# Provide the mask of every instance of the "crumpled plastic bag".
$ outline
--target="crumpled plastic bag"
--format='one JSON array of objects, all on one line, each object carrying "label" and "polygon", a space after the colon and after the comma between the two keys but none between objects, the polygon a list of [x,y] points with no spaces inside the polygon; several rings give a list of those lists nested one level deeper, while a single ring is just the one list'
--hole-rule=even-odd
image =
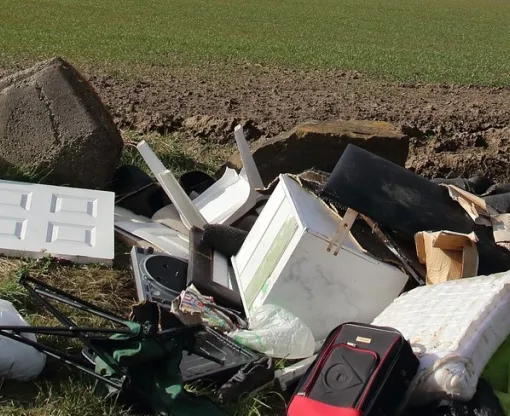
[{"label": "crumpled plastic bag", "polygon": [[265,304],[251,314],[249,330],[237,330],[227,334],[238,343],[253,350],[274,358],[289,359],[301,359],[310,357],[314,354],[315,346],[315,339],[310,329],[298,318],[288,311],[275,305]]},{"label": "crumpled plastic bag", "polygon": [[[46,356],[32,347],[12,339],[0,335],[0,377],[20,381],[27,381],[35,379],[42,371],[46,362]],[[10,302],[0,299],[0,326],[28,326],[27,323]],[[32,341],[36,342],[37,340],[34,334],[21,333],[22,336]]]}]

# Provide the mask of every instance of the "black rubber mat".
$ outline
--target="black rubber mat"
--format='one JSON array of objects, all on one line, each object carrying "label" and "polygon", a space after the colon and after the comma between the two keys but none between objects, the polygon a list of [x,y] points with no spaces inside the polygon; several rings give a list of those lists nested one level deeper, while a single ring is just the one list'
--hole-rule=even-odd
[{"label": "black rubber mat", "polygon": [[479,239],[478,247],[480,258],[479,275],[510,270],[510,252],[497,246],[494,241],[491,227],[476,226],[459,204],[450,198],[447,189],[367,151],[352,145],[348,145],[329,178],[324,187],[323,194],[369,217],[376,222],[411,238],[418,232],[446,230],[463,233],[476,232]]},{"label": "black rubber mat", "polygon": [[501,213],[510,213],[510,192],[506,193],[491,195],[483,197],[486,203],[493,208]]}]

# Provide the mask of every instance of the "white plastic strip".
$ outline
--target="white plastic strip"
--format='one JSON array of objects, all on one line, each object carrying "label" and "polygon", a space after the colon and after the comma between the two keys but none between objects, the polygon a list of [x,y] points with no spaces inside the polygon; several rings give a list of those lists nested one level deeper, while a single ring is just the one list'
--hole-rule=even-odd
[{"label": "white plastic strip", "polygon": [[145,161],[154,175],[156,177],[166,171],[166,168],[161,161],[146,142],[143,139],[137,146],[138,150]]},{"label": "white plastic strip", "polygon": [[193,226],[203,228],[208,223],[200,212],[180,185],[172,173],[168,169],[166,171],[156,176],[163,189],[169,197],[174,205],[177,209],[185,225],[189,229]]},{"label": "white plastic strip", "polygon": [[260,189],[264,188],[264,185],[248,144],[244,135],[243,130],[241,125],[237,125],[234,130],[234,134],[235,138],[239,151],[246,177],[249,183],[252,190],[261,188]]}]

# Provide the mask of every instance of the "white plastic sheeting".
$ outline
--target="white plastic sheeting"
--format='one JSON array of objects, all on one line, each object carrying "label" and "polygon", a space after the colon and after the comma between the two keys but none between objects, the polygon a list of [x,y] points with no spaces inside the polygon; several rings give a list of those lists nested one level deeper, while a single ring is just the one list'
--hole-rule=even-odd
[{"label": "white plastic sheeting", "polygon": [[[43,369],[46,361],[46,356],[32,347],[12,339],[0,335],[0,377],[20,381],[28,381],[37,377]],[[0,326],[28,326],[27,323],[10,302],[0,299]],[[31,341],[37,341],[34,334],[24,334],[20,334]]]},{"label": "white plastic sheeting", "polygon": [[314,354],[315,346],[315,341],[311,330],[298,318],[286,310],[277,306],[266,304],[257,309],[251,316],[249,330],[237,330],[229,334],[235,341],[247,347],[271,357],[286,359],[297,359],[308,358]]}]

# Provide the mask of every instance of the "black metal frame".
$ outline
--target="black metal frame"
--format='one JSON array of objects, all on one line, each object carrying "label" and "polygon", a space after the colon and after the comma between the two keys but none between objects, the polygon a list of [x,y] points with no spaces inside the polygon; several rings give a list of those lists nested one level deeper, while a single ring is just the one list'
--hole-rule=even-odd
[{"label": "black metal frame", "polygon": [[[111,335],[121,333],[132,334],[131,330],[126,325],[123,319],[107,311],[44,283],[24,273],[19,282],[34,300],[50,312],[63,326],[59,327],[37,326],[0,326],[0,335],[31,346],[35,349],[66,364],[76,368],[117,389],[122,389],[127,375],[126,371],[107,355],[93,345],[90,340],[106,340]],[[103,360],[122,376],[119,383],[95,373],[94,369],[81,360],[57,349],[31,340],[23,337],[21,333],[29,333],[43,335],[61,336],[71,338],[77,338],[90,348]],[[124,326],[126,328],[95,328],[79,326],[46,299],[48,298],[100,317],[108,321]]]},{"label": "black metal frame", "polygon": [[[128,375],[127,370],[114,361],[111,357],[91,342],[99,340],[109,341],[111,335],[118,334],[131,334],[134,338],[145,334],[134,333],[126,324],[126,320],[92,304],[44,283],[25,274],[20,277],[20,283],[35,300],[52,314],[64,326],[60,327],[36,326],[0,326],[0,335],[28,345],[41,352],[66,364],[82,371],[94,377],[98,380],[121,391],[128,384]],[[95,372],[93,366],[86,359],[81,360],[57,349],[31,340],[22,336],[23,333],[30,333],[34,334],[60,336],[79,339],[89,349],[106,363],[116,372],[121,375],[118,381],[105,377]],[[55,306],[49,302],[46,297],[64,304],[100,317],[108,321],[126,327],[124,328],[100,328],[82,327],[75,324],[72,319],[65,315]],[[204,328],[201,324],[179,328],[174,328],[158,332],[154,335],[163,341],[182,336],[192,336]],[[193,342],[184,349],[197,355],[222,365],[224,361],[194,348]]]}]

